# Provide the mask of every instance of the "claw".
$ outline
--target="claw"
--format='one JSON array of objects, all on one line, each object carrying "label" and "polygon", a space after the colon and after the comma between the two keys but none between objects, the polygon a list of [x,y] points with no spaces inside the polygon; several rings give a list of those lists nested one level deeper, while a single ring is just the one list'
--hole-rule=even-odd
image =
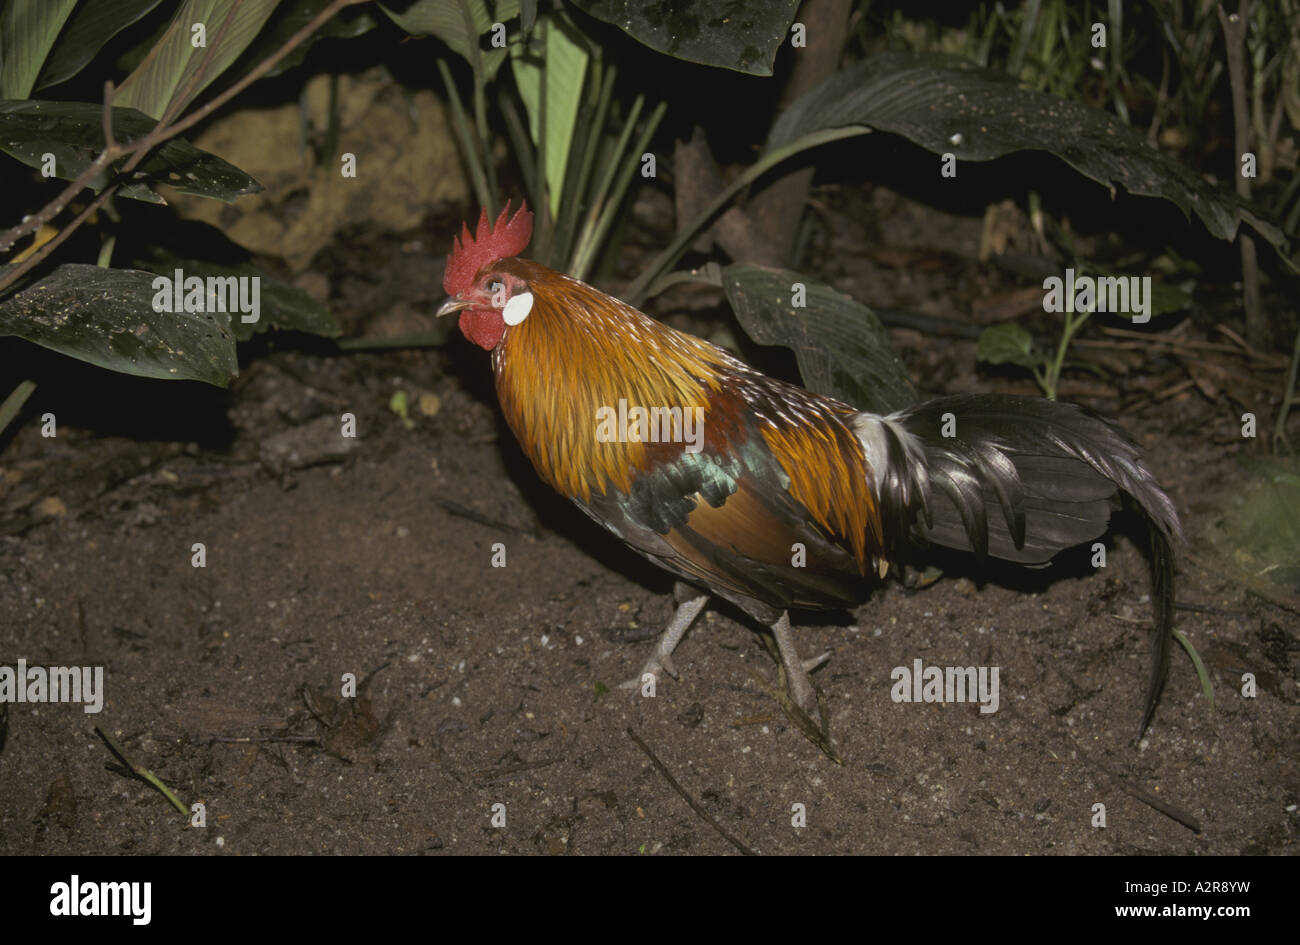
[{"label": "claw", "polygon": [[679,605],[670,624],[659,639],[652,653],[636,676],[619,684],[620,689],[634,690],[639,689],[646,674],[654,675],[657,680],[665,673],[675,679],[678,675],[671,656],[673,651],[691,624],[699,614],[707,601],[707,596],[700,596]]}]

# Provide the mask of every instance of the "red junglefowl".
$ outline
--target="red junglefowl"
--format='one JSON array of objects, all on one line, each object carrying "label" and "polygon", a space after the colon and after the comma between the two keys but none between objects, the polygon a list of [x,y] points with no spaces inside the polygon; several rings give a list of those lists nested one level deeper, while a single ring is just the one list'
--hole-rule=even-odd
[{"label": "red junglefowl", "polygon": [[[1047,563],[1057,552],[1101,536],[1121,498],[1129,498],[1147,521],[1152,547],[1155,654],[1138,735],[1147,727],[1163,680],[1173,611],[1172,539],[1182,536],[1175,508],[1122,428],[1076,406],[1011,395],[958,395],[935,399],[883,417],[765,376],[705,340],[669,328],[615,298],[519,255],[531,238],[532,216],[524,206],[508,219],[508,206],[491,226],[484,210],[474,234],[465,226],[448,259],[443,285],[449,296],[437,315],[460,312],[460,329],[469,340],[489,351],[503,416],[542,479],[645,557],[701,590],[680,606],[642,671],[674,674],[671,653],[712,593],[734,603],[773,632],[795,703],[816,719],[817,695],[794,643],[788,612],[792,608],[845,608],[863,601],[869,582],[917,540],[1030,565]],[[672,418],[671,437],[638,423],[610,436],[610,419]]]}]

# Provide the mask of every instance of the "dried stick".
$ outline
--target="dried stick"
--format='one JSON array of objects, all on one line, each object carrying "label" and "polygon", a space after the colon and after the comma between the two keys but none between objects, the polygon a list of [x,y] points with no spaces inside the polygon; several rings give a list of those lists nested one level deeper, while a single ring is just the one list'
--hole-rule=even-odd
[{"label": "dried stick", "polygon": [[[109,182],[89,206],[35,253],[0,276],[1,292],[41,262],[116,192],[123,179],[141,163],[150,151],[206,118],[268,72],[286,56],[341,10],[367,0],[335,0],[287,40],[283,46],[234,84],[202,107],[175,121],[168,121],[168,114],[147,134],[131,142],[120,144],[111,139],[111,104],[115,91],[111,83],[105,83],[105,148],[83,173],[42,209],[0,235],[0,252],[7,251],[22,236],[35,232],[55,217],[93,178],[122,157],[129,156],[116,180]],[[185,91],[192,89],[206,68],[209,59],[216,49],[215,42],[187,85]]]}]

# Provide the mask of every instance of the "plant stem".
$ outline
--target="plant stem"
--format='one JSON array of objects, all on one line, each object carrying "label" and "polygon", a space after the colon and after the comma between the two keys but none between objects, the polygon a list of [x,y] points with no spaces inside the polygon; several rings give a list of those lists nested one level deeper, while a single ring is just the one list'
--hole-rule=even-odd
[{"label": "plant stem", "polygon": [[495,218],[497,211],[497,189],[486,116],[485,93],[486,82],[481,53],[478,44],[479,34],[467,0],[459,2],[467,37],[470,37],[468,58],[473,78],[473,98],[476,134],[471,140],[477,148],[477,158],[482,169],[485,184],[486,198],[482,200],[490,218]]},{"label": "plant stem", "polygon": [[525,189],[532,204],[536,207],[544,197],[535,175],[535,157],[529,133],[516,105],[504,87],[499,85],[498,101],[523,179]]},{"label": "plant stem", "polygon": [[97,260],[96,265],[101,268],[110,268],[112,256],[115,247],[116,235],[110,234],[103,239]]},{"label": "plant stem", "polygon": [[800,152],[826,143],[871,132],[869,127],[861,125],[850,125],[841,127],[825,129],[808,134],[785,146],[763,155],[757,162],[733,180],[702,210],[680,230],[670,243],[647,267],[628,289],[626,302],[639,307],[644,300],[648,288],[660,274],[674,264],[702,228],[739,192],[777,165]]},{"label": "plant stem", "polygon": [[1296,401],[1297,389],[1297,375],[1300,368],[1300,331],[1298,331],[1296,337],[1286,386],[1283,393],[1283,401],[1280,407],[1273,436],[1273,441],[1275,453],[1281,445],[1290,450],[1290,444],[1285,432],[1285,425],[1290,411]]},{"label": "plant stem", "polygon": [[[600,148],[606,119],[611,102],[616,70],[614,66],[594,61],[590,75],[590,86],[596,97],[594,119],[581,139],[573,191],[567,194],[557,226],[558,249],[552,254],[564,271],[572,273],[573,255],[575,244],[580,234],[576,233],[578,217],[590,196],[588,192],[592,169]],[[572,154],[569,166],[575,167]],[[575,127],[575,140],[580,136]]]},{"label": "plant stem", "polygon": [[1067,311],[1065,315],[1065,325],[1054,360],[1047,368],[1046,377],[1040,381],[1049,400],[1056,400],[1059,384],[1060,375],[1063,369],[1065,355],[1073,336],[1089,317],[1092,312],[1071,313]]},{"label": "plant stem", "polygon": [[459,97],[449,68],[444,59],[438,58],[437,65],[445,86],[453,117],[453,124],[474,185],[475,191],[481,205],[488,209],[489,217],[492,217],[493,208],[486,175],[480,159],[480,155],[473,141],[468,118]]},{"label": "plant stem", "polygon": [[644,104],[644,95],[638,95],[634,101],[622,132],[613,150],[606,161],[600,181],[592,198],[582,230],[582,235],[573,254],[570,272],[577,278],[583,278],[576,273],[589,271],[596,248],[594,233],[618,169],[619,162],[625,159],[624,154]]},{"label": "plant stem", "polygon": [[4,431],[17,415],[27,400],[37,387],[36,382],[29,380],[24,380],[18,384],[0,405],[0,434]]},{"label": "plant stem", "polygon": [[[634,174],[640,163],[638,155],[644,152],[663,117],[667,108],[667,102],[660,102],[644,124],[635,146],[622,165],[623,171],[619,176],[613,192],[606,204],[596,225],[589,234],[588,246],[593,248],[601,245],[612,226],[614,218]],[[592,250],[583,261],[576,278],[584,279],[595,261],[597,254]]]},{"label": "plant stem", "polygon": [[[1237,193],[1249,201],[1251,194],[1251,180],[1242,173],[1241,161],[1246,153],[1251,150],[1251,128],[1246,83],[1245,46],[1253,0],[1241,0],[1236,14],[1229,16],[1220,4],[1217,9],[1224,37],[1233,107],[1235,165],[1233,174]],[[1262,350],[1267,347],[1267,325],[1261,303],[1258,263],[1254,239],[1242,229],[1239,233],[1247,342],[1253,347]]]}]

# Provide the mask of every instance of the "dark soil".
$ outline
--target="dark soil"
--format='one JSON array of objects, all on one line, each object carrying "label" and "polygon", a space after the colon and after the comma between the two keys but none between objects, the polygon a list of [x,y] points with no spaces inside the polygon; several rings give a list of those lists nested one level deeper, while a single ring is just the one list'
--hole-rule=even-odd
[{"label": "dark soil", "polygon": [[[707,611],[677,652],[680,680],[664,680],[653,699],[614,688],[638,669],[672,609],[671,582],[539,484],[498,416],[485,355],[457,338],[439,351],[338,356],[326,345],[252,351],[232,391],[113,377],[12,343],[4,349],[6,377],[19,365],[42,382],[0,458],[0,665],[102,664],[107,688],[101,715],[70,705],[10,705],[0,733],[0,853],[729,853],[736,849],[703,815],[760,853],[1294,853],[1298,822],[1297,616],[1245,591],[1196,544],[1217,500],[1244,480],[1238,407],[1191,390],[1163,400],[1138,396],[1094,403],[1123,416],[1183,514],[1192,543],[1179,565],[1179,627],[1196,645],[1215,685],[1212,712],[1188,658],[1177,648],[1153,727],[1134,745],[1150,646],[1147,563],[1140,544],[1121,529],[1099,574],[1078,554],[1045,571],[986,570],[945,560],[946,577],[913,591],[890,579],[853,614],[799,615],[801,650],[834,654],[818,674],[842,766],[833,763],[793,725],[767,691],[777,672],[754,627],[729,609]],[[864,299],[940,312],[956,290],[981,291],[976,265],[898,268],[839,252],[840,283]],[[366,256],[383,264],[365,285],[324,270],[355,332],[374,292],[436,300],[444,237],[431,228],[420,244],[379,243]],[[901,705],[890,700],[892,668],[925,665],[1000,667],[1001,710],[982,716],[973,705]],[[973,343],[895,332],[924,390],[1027,389],[1013,376],[976,376]],[[195,829],[152,787],[128,774],[93,728],[97,726],[188,804],[205,804],[206,828]],[[931,215],[922,242],[939,250],[944,236],[969,248],[980,222]],[[693,811],[633,738],[633,732],[700,807]],[[411,402],[410,427],[386,405],[397,389]],[[339,440],[341,414],[355,414],[358,438]],[[57,437],[41,437],[41,414],[56,414]],[[1258,697],[1242,698],[1243,672],[1258,679]],[[192,567],[195,543],[205,546],[206,567]],[[348,673],[359,682],[355,698],[342,696]],[[1199,834],[1161,809],[1199,822]]]}]

